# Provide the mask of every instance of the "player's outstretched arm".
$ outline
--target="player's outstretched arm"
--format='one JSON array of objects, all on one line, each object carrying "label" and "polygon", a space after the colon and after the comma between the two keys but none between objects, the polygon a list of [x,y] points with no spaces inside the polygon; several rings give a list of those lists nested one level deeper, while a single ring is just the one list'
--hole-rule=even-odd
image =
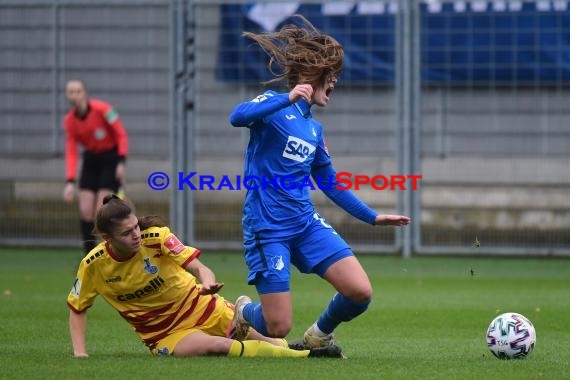
[{"label": "player's outstretched arm", "polygon": [[69,321],[69,326],[73,349],[74,356],[77,358],[88,357],[86,346],[86,341],[85,339],[86,335],[87,319],[86,312],[78,313],[70,310]]},{"label": "player's outstretched arm", "polygon": [[386,215],[380,214],[376,216],[375,221],[375,225],[399,226],[403,226],[407,225],[412,221],[409,217],[401,215],[392,215],[388,214]]},{"label": "player's outstretched arm", "polygon": [[215,294],[222,288],[224,284],[216,281],[215,275],[212,270],[197,259],[194,259],[187,265],[185,269],[198,279],[202,285],[199,288],[199,294],[203,295],[210,294]]}]

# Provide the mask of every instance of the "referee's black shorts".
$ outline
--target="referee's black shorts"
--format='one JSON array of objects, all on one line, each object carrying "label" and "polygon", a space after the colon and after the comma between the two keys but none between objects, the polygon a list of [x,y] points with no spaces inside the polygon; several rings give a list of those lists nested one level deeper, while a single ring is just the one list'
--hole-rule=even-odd
[{"label": "referee's black shorts", "polygon": [[102,189],[110,189],[114,194],[120,189],[120,185],[115,176],[116,172],[116,168],[119,162],[119,158],[116,147],[112,150],[101,153],[94,153],[86,151],[83,152],[83,162],[80,176],[79,189],[90,190],[96,192]]}]

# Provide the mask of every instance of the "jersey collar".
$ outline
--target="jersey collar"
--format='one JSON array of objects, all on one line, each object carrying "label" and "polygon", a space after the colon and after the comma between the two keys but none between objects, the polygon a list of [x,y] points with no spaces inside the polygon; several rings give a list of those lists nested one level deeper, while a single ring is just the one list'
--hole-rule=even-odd
[{"label": "jersey collar", "polygon": [[306,100],[302,99],[297,102],[293,104],[298,111],[305,119],[311,117],[311,106]]},{"label": "jersey collar", "polygon": [[130,256],[126,258],[120,257],[112,250],[111,245],[107,242],[105,242],[105,247],[110,257],[111,256],[115,261],[120,262],[124,262],[129,260],[136,255],[137,252],[133,252]]}]

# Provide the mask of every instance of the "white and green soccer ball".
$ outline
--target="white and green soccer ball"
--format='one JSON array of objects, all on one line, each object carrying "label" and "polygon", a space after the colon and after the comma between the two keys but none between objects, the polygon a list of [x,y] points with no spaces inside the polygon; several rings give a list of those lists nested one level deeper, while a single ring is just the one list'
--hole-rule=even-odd
[{"label": "white and green soccer ball", "polygon": [[524,358],[531,354],[534,349],[536,341],[536,334],[534,326],[529,319],[518,313],[508,312],[500,315],[493,319],[489,325],[486,336],[488,348],[493,355],[500,359],[517,359]]}]

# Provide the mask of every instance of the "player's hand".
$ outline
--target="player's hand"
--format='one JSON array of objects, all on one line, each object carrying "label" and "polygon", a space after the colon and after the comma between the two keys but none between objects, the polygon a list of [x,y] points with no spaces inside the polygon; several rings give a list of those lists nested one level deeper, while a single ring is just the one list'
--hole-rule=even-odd
[{"label": "player's hand", "polygon": [[290,103],[296,103],[301,98],[305,99],[309,103],[311,103],[314,90],[312,85],[308,84],[298,84],[290,91],[289,95],[289,99]]},{"label": "player's hand", "polygon": [[75,184],[70,182],[68,182],[65,186],[63,192],[63,198],[64,202],[69,204],[73,202],[75,190]]},{"label": "player's hand", "polygon": [[410,217],[399,215],[383,215],[381,214],[376,216],[375,220],[375,224],[377,225],[398,226],[403,226],[408,225],[411,221]]},{"label": "player's hand", "polygon": [[205,285],[200,286],[198,289],[198,294],[201,295],[206,295],[215,294],[219,292],[220,290],[224,285],[224,283],[216,282],[216,283]]}]

